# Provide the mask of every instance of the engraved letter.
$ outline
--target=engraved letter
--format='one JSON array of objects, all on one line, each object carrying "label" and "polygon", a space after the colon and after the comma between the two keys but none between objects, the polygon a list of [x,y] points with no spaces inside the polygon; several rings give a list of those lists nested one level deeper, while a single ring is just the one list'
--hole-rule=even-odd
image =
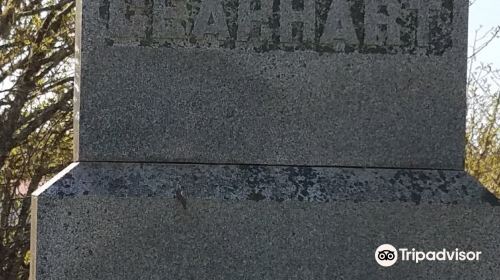
[{"label": "engraved letter", "polygon": [[325,23],[324,30],[320,41],[322,44],[327,43],[333,43],[338,40],[342,40],[347,44],[359,44],[356,34],[352,19],[349,5],[346,0],[333,0],[331,4],[327,19]]},{"label": "engraved letter", "polygon": [[367,0],[365,8],[365,43],[369,45],[375,45],[379,46],[388,45],[400,45],[400,27],[397,20],[400,15],[401,7],[397,0]]},{"label": "engraved letter", "polygon": [[255,39],[260,41],[264,41],[271,38],[272,31],[270,28],[270,20],[272,16],[272,1],[266,0],[248,0],[244,1],[240,1],[240,4],[238,8],[238,27],[237,40],[241,42],[246,42]]},{"label": "engraved letter", "polygon": [[121,1],[110,1],[110,10],[118,11],[115,13],[110,13],[110,20],[109,29],[112,36],[127,41],[134,41],[138,39],[146,37],[146,33],[150,25],[150,19],[153,15],[149,13],[152,11],[151,2],[142,0],[123,0]]},{"label": "engraved letter", "polygon": [[280,20],[280,37],[282,43],[304,42],[313,42],[315,35],[315,0],[282,0],[280,8],[281,9]]},{"label": "engraved letter", "polygon": [[186,11],[185,2],[177,0],[168,0],[164,1],[155,1],[154,18],[154,34],[160,38],[185,38],[185,31],[182,25]]},{"label": "engraved letter", "polygon": [[410,1],[409,3],[411,9],[416,9],[418,17],[417,18],[417,45],[422,47],[426,47],[429,45],[430,39],[429,23],[432,14],[438,14],[439,8],[440,10],[440,5],[434,1],[428,0],[422,0],[418,1]]},{"label": "engraved letter", "polygon": [[225,16],[222,4],[222,0],[203,0],[201,4],[200,10],[196,18],[194,23],[193,34],[201,37],[207,34],[216,35],[221,39],[228,38],[229,34],[225,18]]}]

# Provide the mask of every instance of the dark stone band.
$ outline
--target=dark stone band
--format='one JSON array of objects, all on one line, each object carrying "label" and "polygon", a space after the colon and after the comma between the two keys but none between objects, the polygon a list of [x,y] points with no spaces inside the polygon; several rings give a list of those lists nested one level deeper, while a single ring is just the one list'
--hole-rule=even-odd
[{"label": "dark stone band", "polygon": [[314,202],[334,202],[338,201],[369,202],[391,202],[460,204],[477,203],[479,199],[486,199],[483,189],[476,180],[463,171],[439,170],[380,169],[290,166],[228,165],[180,164],[136,163],[80,162],[70,166],[55,180],[50,182],[38,192],[43,196],[72,197],[90,195],[98,196],[109,195],[121,197],[134,196],[164,196],[169,199],[174,197],[179,189],[188,197],[208,199],[235,200],[267,200],[280,202],[292,200]]}]

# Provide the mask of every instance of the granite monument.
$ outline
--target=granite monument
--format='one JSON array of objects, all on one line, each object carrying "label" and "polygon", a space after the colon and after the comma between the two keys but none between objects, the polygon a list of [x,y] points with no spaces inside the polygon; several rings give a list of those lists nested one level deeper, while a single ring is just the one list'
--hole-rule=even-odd
[{"label": "granite monument", "polygon": [[[493,279],[499,272],[500,203],[464,171],[465,90],[468,0],[111,0],[77,1],[77,67],[75,99],[75,162],[33,194],[31,278],[36,279],[338,279]],[[479,259],[411,261],[420,251],[480,251]],[[378,245],[391,244],[404,250],[394,266],[386,267],[377,264]]]}]

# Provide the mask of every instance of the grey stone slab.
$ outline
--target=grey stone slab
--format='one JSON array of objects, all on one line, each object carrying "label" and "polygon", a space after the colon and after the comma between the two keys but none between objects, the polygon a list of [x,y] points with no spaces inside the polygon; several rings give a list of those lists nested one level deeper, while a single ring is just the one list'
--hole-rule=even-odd
[{"label": "grey stone slab", "polygon": [[343,201],[366,202],[405,202],[417,204],[475,204],[483,200],[484,188],[473,178],[463,171],[414,170],[402,169],[375,169],[351,168],[271,166],[239,165],[166,164],[150,163],[125,163],[82,162],[74,163],[45,186],[35,192],[36,196],[66,197],[105,196],[127,197],[136,196],[174,198],[177,190],[183,191],[186,197],[200,199],[273,201],[280,202],[292,200],[314,202],[334,202]]},{"label": "grey stone slab", "polygon": [[[74,163],[33,195],[32,276],[38,279],[308,279],[495,279],[500,270],[498,237],[500,233],[500,204],[488,194],[472,179],[462,172],[457,172],[295,167],[239,166],[102,163]],[[386,242],[398,247],[421,250],[451,250],[482,251],[480,260],[471,262],[399,262],[389,268],[380,267],[374,260],[375,249]],[[180,187],[187,202],[186,209],[174,195]]]},{"label": "grey stone slab", "polygon": [[124,161],[226,163],[414,168],[463,169],[465,110],[466,41],[468,0],[392,1],[347,0],[323,1],[261,1],[204,0],[200,1],[102,1],[79,2],[83,25],[79,30],[77,90],[75,107],[76,161]]}]

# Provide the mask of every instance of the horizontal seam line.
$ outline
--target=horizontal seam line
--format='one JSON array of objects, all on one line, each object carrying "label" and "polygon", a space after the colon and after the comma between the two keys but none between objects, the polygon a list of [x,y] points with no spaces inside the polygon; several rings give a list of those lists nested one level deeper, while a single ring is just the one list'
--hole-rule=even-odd
[{"label": "horizontal seam line", "polygon": [[202,162],[176,161],[126,161],[92,160],[79,160],[73,162],[92,163],[92,162],[99,163],[119,163],[124,164],[128,163],[133,164],[161,164],[184,165],[197,165],[220,166],[252,166],[275,167],[300,167],[323,168],[334,168],[357,169],[372,169],[399,170],[442,171],[466,171],[462,169],[442,168],[429,168],[407,167],[385,167],[363,166],[365,167],[358,166],[336,165],[304,165],[282,164],[242,163],[224,163]]}]

